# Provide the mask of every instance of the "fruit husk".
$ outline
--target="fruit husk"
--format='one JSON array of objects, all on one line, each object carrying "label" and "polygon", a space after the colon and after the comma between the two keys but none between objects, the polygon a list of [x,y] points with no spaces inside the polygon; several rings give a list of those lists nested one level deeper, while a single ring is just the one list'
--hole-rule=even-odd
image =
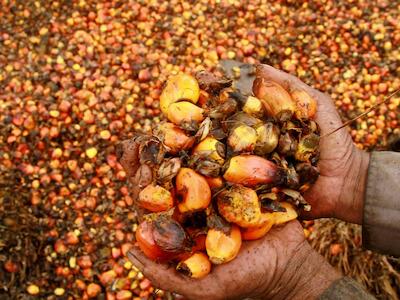
[{"label": "fruit husk", "polygon": [[153,136],[147,135],[137,135],[135,138],[135,142],[139,144],[139,160],[141,164],[147,164],[153,166],[160,164],[164,157],[165,153],[165,149],[159,139]]},{"label": "fruit husk", "polygon": [[234,99],[228,98],[225,102],[219,105],[212,109],[209,113],[209,117],[213,119],[225,119],[237,111],[237,103]]},{"label": "fruit husk", "polygon": [[298,143],[295,138],[291,136],[288,132],[285,133],[280,135],[279,141],[278,148],[279,153],[285,156],[294,156],[297,150],[298,144]]},{"label": "fruit husk", "polygon": [[172,181],[173,179],[177,174],[182,165],[182,162],[180,158],[176,157],[172,158],[166,159],[161,163],[157,171],[157,182],[162,185],[168,189],[172,187]]},{"label": "fruit husk", "polygon": [[219,77],[218,77],[214,74],[210,72],[202,70],[196,73],[195,76],[198,82],[201,89],[206,91],[215,95],[219,95],[220,91],[231,86],[232,84],[232,80],[227,78]]},{"label": "fruit husk", "polygon": [[156,243],[161,249],[165,251],[174,253],[184,251],[187,247],[187,236],[184,230],[181,225],[170,217],[165,215],[161,215],[153,221],[154,230],[153,235],[154,239]]}]

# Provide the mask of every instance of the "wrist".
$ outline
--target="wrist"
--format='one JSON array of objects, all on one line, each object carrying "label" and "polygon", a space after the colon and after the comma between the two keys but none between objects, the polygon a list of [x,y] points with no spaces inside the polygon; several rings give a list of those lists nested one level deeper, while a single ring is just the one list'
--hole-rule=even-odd
[{"label": "wrist", "polygon": [[279,282],[272,285],[274,288],[266,293],[264,299],[315,299],[323,293],[333,282],[342,277],[342,275],[335,269],[305,241],[299,246],[299,247],[295,253],[290,259],[288,263],[284,268],[282,275],[278,278]]},{"label": "wrist", "polygon": [[370,153],[357,149],[353,152],[351,163],[345,176],[339,198],[335,206],[334,213],[334,217],[350,223],[362,224],[364,201],[365,196],[368,172],[368,168],[370,159]]}]

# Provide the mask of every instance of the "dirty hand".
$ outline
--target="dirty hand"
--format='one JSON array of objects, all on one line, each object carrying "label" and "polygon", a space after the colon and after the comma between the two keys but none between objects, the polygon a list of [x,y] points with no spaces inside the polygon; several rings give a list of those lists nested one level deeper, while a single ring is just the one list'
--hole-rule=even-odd
[{"label": "dirty hand", "polygon": [[312,208],[310,212],[304,214],[304,218],[334,217],[348,222],[362,224],[363,204],[368,167],[369,163],[369,154],[356,148],[352,141],[351,136],[345,128],[329,136],[323,137],[326,134],[341,126],[342,122],[332,100],[329,96],[314,89],[304,83],[297,78],[284,72],[267,65],[261,65],[257,67],[257,75],[271,80],[282,85],[286,90],[303,89],[316,99],[318,104],[316,116],[316,121],[321,129],[320,152],[320,158],[318,165],[320,172],[320,176],[317,181],[310,190],[305,193],[306,200],[311,204]]},{"label": "dirty hand", "polygon": [[242,299],[246,298],[261,299],[312,299],[317,297],[335,280],[340,278],[340,274],[331,267],[319,254],[315,252],[305,240],[302,228],[298,221],[291,221],[284,226],[273,228],[263,239],[244,243],[240,252],[234,260],[226,264],[214,266],[212,272],[202,279],[193,279],[180,274],[172,266],[160,264],[149,259],[137,248],[131,250],[128,255],[133,264],[141,270],[147,278],[151,280],[153,285],[161,289],[175,292],[189,299]]}]

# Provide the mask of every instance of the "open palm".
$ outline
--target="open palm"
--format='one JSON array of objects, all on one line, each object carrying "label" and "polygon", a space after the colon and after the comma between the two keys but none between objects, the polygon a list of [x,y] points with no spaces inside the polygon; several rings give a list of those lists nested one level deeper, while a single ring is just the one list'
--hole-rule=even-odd
[{"label": "open palm", "polygon": [[288,291],[282,284],[289,285],[291,280],[290,272],[286,272],[290,261],[303,261],[312,250],[305,240],[302,228],[298,221],[293,221],[282,226],[272,229],[264,238],[254,241],[244,243],[237,257],[232,261],[226,264],[214,266],[212,272],[202,279],[193,279],[176,272],[175,268],[165,264],[160,264],[149,259],[137,248],[131,250],[128,254],[129,259],[150,279],[155,286],[165,290],[173,291],[190,299],[243,299],[247,297],[264,299],[271,298],[283,290]]}]

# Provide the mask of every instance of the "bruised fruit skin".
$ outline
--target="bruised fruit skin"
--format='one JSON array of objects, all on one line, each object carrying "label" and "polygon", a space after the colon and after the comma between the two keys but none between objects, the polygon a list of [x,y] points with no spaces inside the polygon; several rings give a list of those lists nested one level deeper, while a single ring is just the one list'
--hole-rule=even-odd
[{"label": "bruised fruit skin", "polygon": [[189,168],[181,168],[176,178],[176,191],[177,195],[181,198],[181,202],[178,204],[178,208],[181,213],[190,212],[199,210],[207,208],[210,203],[211,199],[211,191],[209,186],[205,178],[193,170]]},{"label": "bruised fruit skin", "polygon": [[259,223],[261,224],[254,227],[244,228],[241,229],[242,239],[245,240],[254,240],[259,239],[266,235],[272,227],[274,224],[274,218],[272,213],[263,213],[261,216]]},{"label": "bruised fruit skin", "polygon": [[187,135],[184,130],[172,123],[167,122],[161,124],[154,130],[154,134],[160,137],[164,144],[164,145],[168,147],[168,152],[174,154],[178,153],[179,151],[188,149],[192,146],[194,142],[194,138]]},{"label": "bruised fruit skin", "polygon": [[293,100],[296,104],[296,109],[295,114],[298,119],[314,119],[316,114],[317,108],[317,101],[306,92],[307,91],[296,89],[290,93]]},{"label": "bruised fruit skin", "polygon": [[172,76],[168,79],[165,87],[162,92],[160,96],[160,107],[162,112],[166,115],[168,115],[170,105],[178,101],[186,100],[191,102],[195,104],[199,100],[200,91],[198,83],[196,79],[190,75],[182,73]]},{"label": "bruised fruit skin", "polygon": [[257,77],[253,83],[253,92],[256,97],[261,100],[267,112],[271,116],[280,118],[279,117],[284,114],[287,114],[288,118],[292,116],[296,108],[295,104],[290,95],[282,86],[274,82],[261,77]]},{"label": "bruised fruit skin", "polygon": [[193,153],[195,155],[204,156],[208,157],[222,165],[224,162],[225,151],[225,147],[221,142],[214,138],[210,137],[207,137],[203,140],[194,148]]},{"label": "bruised fruit skin", "polygon": [[255,191],[249,188],[238,185],[236,185],[229,190],[225,190],[219,194],[217,200],[218,210],[221,215],[228,221],[236,224],[242,227],[253,227],[258,225],[260,221],[261,215],[261,208],[259,202],[258,197]]},{"label": "bruised fruit skin", "polygon": [[232,149],[234,152],[253,151],[257,141],[257,134],[256,130],[249,126],[245,125],[240,125],[238,126],[232,130],[228,138],[228,144]]},{"label": "bruised fruit skin", "polygon": [[142,190],[139,194],[138,200],[137,202],[139,206],[148,210],[152,212],[158,212],[165,211],[173,207],[174,203],[173,198],[170,192],[161,186],[150,184]]},{"label": "bruised fruit skin", "polygon": [[289,203],[285,202],[281,202],[281,206],[285,208],[286,210],[286,212],[274,212],[272,213],[274,221],[274,224],[279,225],[279,224],[283,224],[295,219],[299,216],[298,215],[294,207]]},{"label": "bruised fruit skin", "polygon": [[139,147],[140,145],[136,142],[134,138],[132,139],[126,140],[121,142],[117,147],[117,155],[120,163],[124,169],[128,177],[131,177],[135,175],[137,170],[138,169],[140,165],[139,158]]},{"label": "bruised fruit skin", "polygon": [[153,260],[160,261],[165,261],[171,259],[174,255],[165,251],[160,248],[156,243],[153,236],[154,230],[153,223],[149,221],[144,221],[140,223],[136,231],[136,240],[140,249],[147,257]]},{"label": "bruised fruit skin", "polygon": [[205,118],[203,109],[190,102],[186,101],[182,101],[174,103],[169,106],[167,116],[168,120],[175,124],[183,127],[187,127],[189,129],[195,128],[198,124],[202,122]]},{"label": "bruised fruit skin", "polygon": [[196,252],[188,258],[180,262],[177,266],[177,271],[182,273],[192,278],[202,278],[209,274],[211,270],[211,263],[207,256],[204,253],[200,252]]},{"label": "bruised fruit skin", "polygon": [[180,253],[187,249],[188,242],[186,233],[180,224],[169,216],[161,215],[152,221],[153,225],[153,237],[156,244],[164,251],[171,253]]},{"label": "bruised fruit skin", "polygon": [[236,257],[239,252],[242,242],[240,230],[236,225],[232,225],[230,232],[227,234],[217,228],[213,228],[208,231],[206,239],[206,250],[210,260],[214,264],[219,264],[226,263],[232,260]]},{"label": "bruised fruit skin", "polygon": [[228,168],[223,176],[226,181],[233,183],[240,184],[251,187],[255,186],[259,184],[264,184],[271,183],[278,179],[278,170],[276,165],[272,162],[268,160],[258,156],[254,155],[239,155],[231,158]]}]

